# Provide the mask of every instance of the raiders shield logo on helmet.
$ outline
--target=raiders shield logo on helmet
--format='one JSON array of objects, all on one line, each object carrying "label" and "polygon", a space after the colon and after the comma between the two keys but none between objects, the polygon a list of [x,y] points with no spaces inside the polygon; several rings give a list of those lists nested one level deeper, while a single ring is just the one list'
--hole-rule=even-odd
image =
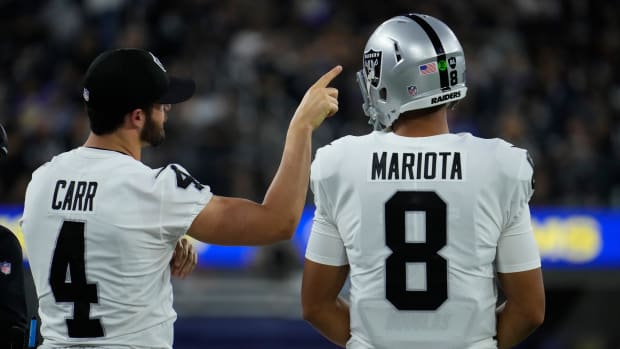
[{"label": "raiders shield logo on helmet", "polygon": [[364,69],[366,74],[367,84],[377,87],[379,83],[381,70],[381,66],[382,52],[378,52],[373,50],[369,50],[364,53]]}]

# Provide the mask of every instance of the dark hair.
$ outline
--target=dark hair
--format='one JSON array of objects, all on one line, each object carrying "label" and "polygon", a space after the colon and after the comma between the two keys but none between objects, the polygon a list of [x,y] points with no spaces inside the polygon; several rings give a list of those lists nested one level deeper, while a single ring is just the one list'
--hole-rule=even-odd
[{"label": "dark hair", "polygon": [[[94,108],[86,106],[86,111],[90,121],[90,127],[93,133],[97,135],[102,135],[109,134],[117,130],[123,123],[126,115],[130,112],[107,111],[95,110]],[[137,107],[131,110],[142,109],[147,115],[147,117],[151,115],[154,103],[149,104],[149,105],[141,107]]]}]

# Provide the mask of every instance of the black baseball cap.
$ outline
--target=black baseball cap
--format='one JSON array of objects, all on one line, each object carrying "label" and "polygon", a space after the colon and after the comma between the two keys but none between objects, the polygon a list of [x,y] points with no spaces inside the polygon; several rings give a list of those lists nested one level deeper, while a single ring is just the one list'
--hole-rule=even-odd
[{"label": "black baseball cap", "polygon": [[103,52],[93,60],[86,73],[83,82],[83,92],[82,96],[87,106],[99,111],[128,112],[136,108],[143,107],[152,103],[169,104],[174,104],[182,102],[191,98],[195,91],[195,82],[191,79],[169,76],[164,67],[157,57],[147,50],[132,48],[122,48]]}]

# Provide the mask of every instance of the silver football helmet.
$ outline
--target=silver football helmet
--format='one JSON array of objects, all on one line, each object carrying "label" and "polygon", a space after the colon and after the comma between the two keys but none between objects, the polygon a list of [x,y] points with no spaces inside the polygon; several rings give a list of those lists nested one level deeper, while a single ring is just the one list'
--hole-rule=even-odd
[{"label": "silver football helmet", "polygon": [[365,47],[363,59],[363,69],[357,73],[357,80],[364,100],[363,107],[365,113],[376,130],[382,130],[391,126],[401,113],[455,102],[465,97],[467,89],[465,82],[465,60],[462,47],[454,33],[446,24],[431,16],[419,14],[408,14],[391,18],[380,25],[369,38]]}]

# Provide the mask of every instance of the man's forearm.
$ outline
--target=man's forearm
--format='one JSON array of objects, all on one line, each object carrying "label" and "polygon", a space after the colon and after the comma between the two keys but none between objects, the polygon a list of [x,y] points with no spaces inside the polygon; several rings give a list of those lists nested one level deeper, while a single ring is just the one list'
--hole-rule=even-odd
[{"label": "man's forearm", "polygon": [[507,302],[498,308],[497,315],[497,333],[498,349],[506,349],[514,347],[522,341],[534,331],[539,326],[539,322],[522,312],[509,302]]},{"label": "man's forearm", "polygon": [[189,235],[203,242],[225,245],[262,245],[290,239],[294,233],[304,207],[309,179],[312,128],[293,128],[289,130],[280,165],[262,204],[258,204],[252,201],[243,199],[214,196],[209,203],[194,220],[188,231]]},{"label": "man's forearm", "polygon": [[311,154],[311,141],[312,133],[323,121],[327,117],[334,115],[338,110],[338,90],[327,85],[342,71],[342,66],[336,66],[316,81],[306,92],[295,112],[289,126],[281,162],[277,172],[265,196],[262,205],[266,210],[266,216],[276,219],[274,228],[286,233],[290,239],[299,221],[305,202],[308,188]]},{"label": "man's forearm", "polygon": [[349,307],[347,303],[339,297],[336,301],[324,307],[319,311],[306,318],[322,335],[341,347],[345,347],[350,337],[350,326]]},{"label": "man's forearm", "polygon": [[296,127],[292,126],[288,131],[281,162],[274,178],[264,198],[263,204],[279,214],[278,215],[285,220],[284,224],[294,230],[298,222],[305,204],[308,187],[311,158],[311,151],[312,129],[310,126],[304,127]]}]

